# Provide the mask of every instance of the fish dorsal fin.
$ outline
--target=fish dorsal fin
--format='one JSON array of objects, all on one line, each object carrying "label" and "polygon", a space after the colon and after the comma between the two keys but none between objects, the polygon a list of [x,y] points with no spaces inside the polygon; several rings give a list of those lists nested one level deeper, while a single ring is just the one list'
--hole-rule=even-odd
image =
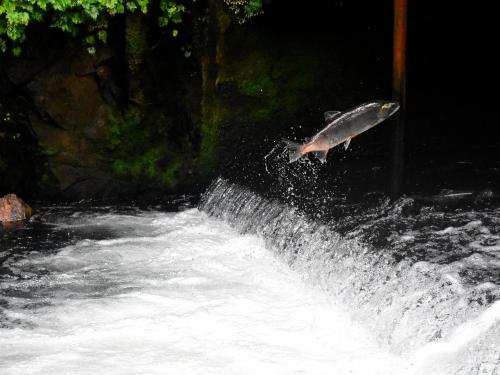
[{"label": "fish dorsal fin", "polygon": [[321,163],[326,163],[326,161],[328,150],[324,151],[316,151],[312,152],[315,157],[321,161]]},{"label": "fish dorsal fin", "polygon": [[326,123],[330,123],[331,122],[335,119],[339,117],[342,113],[341,111],[328,111],[324,113],[324,118]]}]

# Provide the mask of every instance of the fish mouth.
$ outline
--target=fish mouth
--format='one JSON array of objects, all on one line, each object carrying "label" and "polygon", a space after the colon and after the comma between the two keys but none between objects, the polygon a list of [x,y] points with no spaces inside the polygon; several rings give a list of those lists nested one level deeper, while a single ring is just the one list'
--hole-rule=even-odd
[{"label": "fish mouth", "polygon": [[400,104],[397,102],[387,102],[382,105],[381,106],[378,113],[378,117],[381,118],[385,119],[391,116],[400,109]]}]

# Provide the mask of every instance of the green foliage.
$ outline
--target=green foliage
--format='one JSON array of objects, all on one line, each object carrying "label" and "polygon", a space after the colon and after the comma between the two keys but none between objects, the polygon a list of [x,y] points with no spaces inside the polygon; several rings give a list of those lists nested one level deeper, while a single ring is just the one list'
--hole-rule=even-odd
[{"label": "green foliage", "polygon": [[168,144],[166,140],[158,140],[158,136],[152,136],[156,129],[149,129],[139,122],[139,114],[136,110],[132,109],[122,118],[111,117],[109,131],[107,137],[108,148],[111,153],[113,171],[118,177],[132,179],[146,185],[153,184],[169,188],[176,187],[178,180],[178,174],[185,160],[189,158],[191,149],[188,141],[175,145]]},{"label": "green foliage", "polygon": [[246,22],[249,19],[253,17],[262,13],[263,11],[263,0],[223,0],[226,4],[233,12],[236,16],[239,22],[242,23]]},{"label": "green foliage", "polygon": [[[127,23],[125,36],[127,53],[127,60],[130,71],[135,75],[140,69],[140,67],[143,60],[143,54],[147,47],[146,23],[138,16],[131,16],[126,18],[126,23]],[[133,98],[141,103],[143,98]]]},{"label": "green foliage", "polygon": [[251,100],[251,108],[244,108],[247,117],[256,122],[267,122],[280,116],[288,117],[293,116],[296,109],[300,107],[300,98],[309,97],[305,94],[310,91],[321,78],[322,73],[320,61],[309,56],[291,53],[287,54],[278,51],[260,50],[256,49],[238,58],[238,62],[233,62],[231,68],[232,74],[224,79],[236,83],[240,93]]},{"label": "green foliage", "polygon": [[[110,18],[122,14],[126,15],[127,22],[134,18],[127,15],[156,14],[159,27],[165,28],[170,37],[177,38],[182,32],[182,24],[196,0],[0,0],[0,52],[10,51],[17,57],[22,53],[21,47],[27,36],[28,26],[35,24],[45,24],[81,39],[87,43],[89,53],[94,54],[99,43],[106,43],[108,39],[108,25]],[[176,185],[178,176],[186,167],[186,160],[192,159],[194,152],[189,141],[181,141],[181,144],[162,144],[152,129],[148,129],[141,122],[142,115],[139,109],[144,101],[141,96],[142,88],[138,85],[139,89],[128,99],[138,107],[129,107],[128,112],[123,118],[113,119],[109,128],[108,141],[107,145],[111,155],[114,173],[125,178],[131,177],[140,180],[144,178],[172,187]],[[208,170],[214,163],[219,135],[219,125],[223,115],[219,108],[202,110],[208,113],[207,122],[202,124],[199,130],[201,142],[199,153],[200,165]],[[128,24],[125,31],[128,67],[133,76],[140,72],[143,53],[146,48],[147,36],[139,24],[135,25]],[[262,0],[222,0],[241,23],[262,12]],[[250,96],[258,96],[261,88],[250,84],[240,89]],[[193,47],[189,42],[180,49],[186,57],[191,56]],[[40,152],[46,157],[55,156],[60,150],[44,149]],[[261,82],[267,92],[271,92],[272,83]],[[47,175],[46,184],[51,185],[53,180]],[[129,76],[129,87],[136,88]],[[149,22],[150,18],[138,17],[144,22]],[[277,96],[279,92],[273,92],[272,97]]]},{"label": "green foliage", "polygon": [[[48,22],[52,28],[56,28],[75,36],[82,35],[89,46],[89,53],[95,51],[95,45],[98,41],[105,43],[107,39],[108,18],[119,14],[140,12],[146,14],[154,7],[159,6],[160,14],[158,21],[160,27],[166,27],[169,23],[178,24],[182,22],[182,18],[188,7],[180,2],[191,4],[197,0],[163,0],[159,1],[151,0],[1,0],[0,5],[0,51],[5,52],[10,42],[13,54],[18,56],[21,52],[20,46],[26,38],[26,29],[30,24],[40,22]],[[178,32],[175,28],[172,34],[176,37]]]},{"label": "green foliage", "polygon": [[222,118],[220,109],[216,103],[205,103],[203,105],[203,109],[205,121],[201,125],[200,131],[201,141],[199,155],[198,166],[202,175],[211,175],[216,161],[219,136],[219,130]]},{"label": "green foliage", "polygon": [[169,22],[173,22],[174,24],[178,24],[182,22],[182,16],[186,11],[186,7],[174,0],[160,0],[160,9],[162,13],[158,20],[160,27],[166,26]]},{"label": "green foliage", "polygon": [[[12,44],[11,48],[16,56],[21,53],[20,46],[26,38],[26,29],[30,24],[47,21],[53,27],[75,36],[83,35],[89,44],[89,50],[91,53],[97,40],[105,43],[107,38],[107,26],[109,17],[119,14],[140,12],[146,14],[154,7],[158,7],[160,11],[158,22],[159,26],[163,28],[170,24],[175,25],[182,23],[184,15],[196,0],[1,0],[0,5],[0,51],[5,52],[8,48],[8,41]],[[243,23],[250,18],[262,13],[262,0],[223,0],[234,13],[239,22]],[[173,38],[177,36],[178,28],[174,27],[172,31]]]},{"label": "green foliage", "polygon": [[0,52],[6,52],[7,48],[7,44],[4,39],[0,37]]}]

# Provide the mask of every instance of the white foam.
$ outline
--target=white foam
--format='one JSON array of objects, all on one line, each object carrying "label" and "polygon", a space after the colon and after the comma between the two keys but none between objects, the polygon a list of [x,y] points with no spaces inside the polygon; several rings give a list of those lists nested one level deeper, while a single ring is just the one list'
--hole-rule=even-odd
[{"label": "white foam", "polygon": [[450,234],[456,234],[461,232],[465,230],[469,230],[475,228],[479,228],[479,230],[483,229],[483,230],[488,228],[486,228],[482,227],[482,221],[478,220],[474,220],[462,226],[456,227],[451,226],[439,231],[435,231],[435,234],[441,235]]},{"label": "white foam", "polygon": [[27,310],[23,305],[28,299],[10,297],[6,315],[21,322],[13,328],[0,329],[0,371],[1,375],[16,374],[319,374],[402,374],[408,369],[401,359],[378,348],[366,331],[350,321],[347,314],[324,293],[304,284],[300,277],[265,249],[262,240],[254,236],[240,236],[228,226],[194,209],[177,214],[143,214],[137,220],[129,216],[107,215],[105,221],[97,217],[95,221],[118,227],[135,223],[141,224],[134,236],[104,241],[83,241],[50,256],[38,254],[17,264],[18,268],[43,268],[50,273],[37,280],[4,282],[0,287],[25,288],[32,290],[47,304]]},{"label": "white foam", "polygon": [[[416,374],[448,374],[457,373],[456,370],[452,370],[457,363],[461,363],[456,359],[460,353],[465,351],[470,344],[492,329],[496,325],[500,325],[500,301],[497,301],[475,319],[468,321],[455,329],[449,336],[442,340],[430,343],[420,349],[412,356],[411,361],[417,365],[411,370]],[[499,353],[500,349],[500,337],[496,337],[496,339],[491,350]]]}]

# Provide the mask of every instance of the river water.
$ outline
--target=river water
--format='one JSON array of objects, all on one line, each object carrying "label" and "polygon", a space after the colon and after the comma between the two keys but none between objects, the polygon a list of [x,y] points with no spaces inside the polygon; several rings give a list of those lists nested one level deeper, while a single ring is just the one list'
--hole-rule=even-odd
[{"label": "river water", "polygon": [[368,208],[351,207],[351,216],[328,225],[285,204],[264,197],[219,178],[202,198],[199,206],[169,213],[160,207],[128,207],[80,205],[38,207],[38,213],[25,228],[0,234],[0,374],[9,374],[475,374],[500,374],[500,209],[493,207],[448,211],[419,207],[407,198],[392,204],[380,200]]}]

